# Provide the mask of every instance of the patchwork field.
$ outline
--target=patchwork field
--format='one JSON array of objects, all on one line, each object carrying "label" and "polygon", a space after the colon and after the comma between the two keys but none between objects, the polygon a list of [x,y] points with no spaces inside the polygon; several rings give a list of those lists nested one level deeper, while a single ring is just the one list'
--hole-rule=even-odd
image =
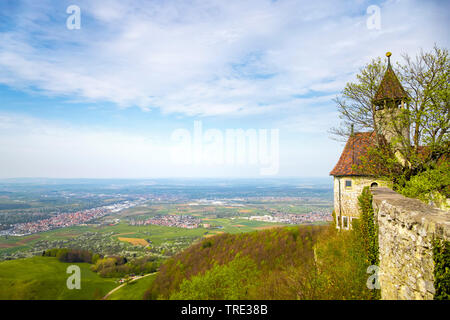
[{"label": "patchwork field", "polygon": [[150,244],[144,239],[140,238],[130,238],[118,237],[119,240],[122,241],[130,243],[133,245],[137,245],[146,246]]},{"label": "patchwork field", "polygon": [[[0,260],[21,258],[31,256],[49,248],[74,247],[80,247],[104,254],[121,254],[136,257],[152,253],[161,257],[167,257],[187,247],[198,240],[221,232],[232,233],[241,233],[284,225],[284,224],[251,220],[247,217],[254,215],[270,214],[272,209],[289,207],[289,211],[304,212],[305,208],[288,204],[282,205],[278,203],[255,202],[247,205],[220,205],[180,203],[172,203],[146,204],[126,209],[116,214],[112,214],[87,224],[52,230],[27,236],[0,236]],[[139,224],[134,222],[146,220],[156,215],[190,215],[199,219],[205,224],[198,228],[189,229],[172,226]]]},{"label": "patchwork field", "polygon": [[24,246],[28,243],[40,238],[40,236],[38,235],[30,235],[32,236],[24,237],[20,240],[13,242],[15,241],[8,242],[6,241],[3,243],[0,242],[0,248],[12,248],[17,247]]}]

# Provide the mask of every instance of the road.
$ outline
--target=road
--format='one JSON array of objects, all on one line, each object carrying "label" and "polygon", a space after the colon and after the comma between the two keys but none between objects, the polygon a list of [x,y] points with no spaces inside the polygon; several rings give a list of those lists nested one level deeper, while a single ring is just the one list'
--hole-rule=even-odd
[{"label": "road", "polygon": [[[122,284],[113,289],[105,295],[102,299],[102,300],[106,300],[110,295],[124,286],[127,285],[127,282],[126,282]],[[135,281],[140,279],[154,274],[158,272],[153,272],[155,273],[150,273],[142,276],[138,276],[129,281],[128,283],[131,282]]]}]

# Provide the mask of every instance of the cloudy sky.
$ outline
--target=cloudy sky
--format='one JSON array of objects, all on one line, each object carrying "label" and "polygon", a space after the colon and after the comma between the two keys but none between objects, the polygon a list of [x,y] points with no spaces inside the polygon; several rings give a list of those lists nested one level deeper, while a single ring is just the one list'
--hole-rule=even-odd
[{"label": "cloudy sky", "polygon": [[[158,177],[258,177],[263,175],[261,167],[275,167],[270,174],[279,177],[326,177],[338,159],[343,145],[331,139],[327,131],[340,123],[333,100],[348,81],[352,81],[360,67],[391,50],[393,61],[399,60],[401,53],[415,54],[422,48],[427,51],[435,44],[449,48],[449,5],[448,1],[350,1],[238,0],[216,1],[62,0],[1,0],[0,5],[0,178],[27,177],[151,178]],[[209,151],[207,139],[196,141],[195,124],[200,124],[203,131],[225,139],[227,130],[238,129],[256,132],[256,150],[262,149],[263,133],[266,128],[269,161],[257,153],[256,162],[195,162],[196,144]],[[173,138],[176,132],[191,133],[192,148],[176,153],[177,157],[195,161],[176,162],[173,151],[179,141]],[[67,27],[73,25],[71,5],[80,7],[80,29]],[[231,153],[225,142],[212,149],[225,157]],[[380,25],[374,23],[378,8]]]}]

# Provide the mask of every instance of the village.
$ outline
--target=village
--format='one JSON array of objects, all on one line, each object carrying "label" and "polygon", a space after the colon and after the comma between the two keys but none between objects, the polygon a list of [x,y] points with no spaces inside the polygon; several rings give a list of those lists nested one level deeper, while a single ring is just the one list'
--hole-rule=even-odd
[{"label": "village", "polygon": [[302,214],[297,214],[287,213],[279,211],[276,211],[271,215],[253,216],[246,218],[241,217],[241,219],[246,219],[258,221],[271,222],[277,223],[296,224],[300,224],[316,222],[331,221],[332,219],[328,211],[324,210],[322,211],[312,211],[308,213]]},{"label": "village", "polygon": [[116,213],[122,210],[130,208],[142,203],[142,199],[134,201],[126,201],[106,206],[84,210],[72,213],[63,213],[50,218],[31,222],[15,224],[11,229],[5,230],[0,233],[1,235],[12,236],[23,236],[46,231],[58,228],[70,227],[71,226],[80,225],[95,219],[103,217],[111,213]]},{"label": "village", "polygon": [[131,220],[129,224],[133,226],[152,225],[159,225],[163,226],[176,227],[190,229],[197,228],[203,226],[200,219],[194,217],[189,215],[162,215],[154,217],[144,220]]}]

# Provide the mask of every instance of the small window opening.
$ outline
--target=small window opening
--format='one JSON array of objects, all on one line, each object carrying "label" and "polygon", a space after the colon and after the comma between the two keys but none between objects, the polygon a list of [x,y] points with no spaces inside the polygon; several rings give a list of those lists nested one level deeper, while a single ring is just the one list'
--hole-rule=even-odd
[{"label": "small window opening", "polygon": [[343,221],[342,220],[343,224],[343,228],[345,229],[348,229],[349,225],[348,227],[348,217],[344,216],[342,217]]}]

